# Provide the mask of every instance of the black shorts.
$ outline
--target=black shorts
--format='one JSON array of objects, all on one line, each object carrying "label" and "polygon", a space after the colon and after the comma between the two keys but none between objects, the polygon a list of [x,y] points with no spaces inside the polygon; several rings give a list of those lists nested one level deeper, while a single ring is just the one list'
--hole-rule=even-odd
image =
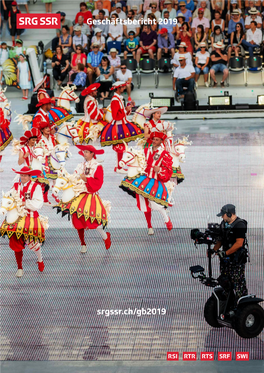
[{"label": "black shorts", "polygon": [[21,33],[22,29],[18,29],[16,28],[16,24],[11,24],[11,27],[10,32],[11,36],[21,35]]}]

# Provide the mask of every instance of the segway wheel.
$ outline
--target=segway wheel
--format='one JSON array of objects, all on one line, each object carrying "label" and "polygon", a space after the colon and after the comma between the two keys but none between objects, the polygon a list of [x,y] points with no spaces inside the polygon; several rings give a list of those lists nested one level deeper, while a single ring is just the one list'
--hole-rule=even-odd
[{"label": "segway wheel", "polygon": [[207,301],[204,308],[204,317],[206,321],[211,327],[219,328],[223,326],[219,324],[217,320],[217,302],[216,298],[212,295]]},{"label": "segway wheel", "polygon": [[260,305],[256,304],[248,304],[243,307],[239,308],[236,314],[235,319],[234,328],[238,335],[243,338],[253,338],[258,336],[262,331],[264,327],[264,310]]}]

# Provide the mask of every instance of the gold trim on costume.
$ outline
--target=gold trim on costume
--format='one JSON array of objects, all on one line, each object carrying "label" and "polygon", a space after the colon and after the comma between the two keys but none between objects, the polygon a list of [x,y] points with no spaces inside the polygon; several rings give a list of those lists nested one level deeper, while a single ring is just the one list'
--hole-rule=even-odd
[{"label": "gold trim on costume", "polygon": [[103,147],[104,146],[108,146],[115,145],[120,143],[133,141],[137,139],[138,138],[142,138],[144,137],[144,133],[140,133],[140,134],[126,138],[118,140],[107,141],[101,142],[101,146]]},{"label": "gold trim on costume", "polygon": [[129,189],[133,191],[137,194],[139,194],[148,199],[166,207],[168,207],[168,202],[157,198],[152,196],[151,195],[146,193],[133,185],[129,183],[124,180],[121,182],[121,186],[122,185]]},{"label": "gold trim on costume", "polygon": [[8,139],[0,148],[0,152],[6,148],[11,141],[12,139],[13,141],[13,135],[11,132],[11,135]]}]

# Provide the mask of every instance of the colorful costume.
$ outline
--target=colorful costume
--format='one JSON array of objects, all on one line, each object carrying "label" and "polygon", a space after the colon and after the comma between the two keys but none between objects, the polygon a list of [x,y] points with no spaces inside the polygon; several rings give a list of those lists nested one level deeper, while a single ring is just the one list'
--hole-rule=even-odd
[{"label": "colorful costume", "polygon": [[[113,149],[117,154],[117,166],[115,169],[117,172],[122,169],[119,164],[125,151],[125,147],[124,142],[128,142],[144,137],[143,130],[136,124],[132,123],[128,120],[127,116],[131,111],[132,107],[128,104],[125,108],[123,101],[123,97],[119,94],[115,93],[111,101],[112,121],[105,126],[102,131],[101,136],[101,146],[108,146],[113,145]],[[111,90],[121,87],[126,86],[126,83],[118,81],[119,82],[114,83]]]},{"label": "colorful costume", "polygon": [[[163,121],[159,120],[155,121],[152,117],[152,119],[145,123],[144,128],[145,129],[149,130],[144,132],[146,133],[147,131],[150,136],[151,132],[158,130],[157,129],[157,126],[158,124],[162,124]],[[161,108],[149,109],[144,109],[143,114],[144,117],[149,118],[156,112],[161,112],[161,114],[164,114],[168,109],[168,107],[159,107]],[[146,142],[145,147],[147,147],[151,146],[152,142],[152,141],[149,136]]]},{"label": "colorful costume", "polygon": [[[43,200],[42,191],[40,185],[31,180],[24,184],[20,182],[15,183],[11,191],[14,189],[19,195],[23,202],[25,202],[26,216],[19,216],[15,222],[11,224],[5,220],[2,224],[0,230],[1,235],[3,236],[7,235],[9,239],[9,246],[15,253],[18,268],[17,277],[22,277],[23,273],[22,263],[23,251],[26,243],[30,249],[36,253],[38,260],[38,267],[41,272],[44,270],[44,265],[41,252],[41,245],[39,245],[45,241],[45,231],[39,218],[38,210],[43,206]],[[38,176],[41,171],[32,170],[28,167],[24,167],[19,171],[12,170],[19,174],[34,176]]]},{"label": "colorful costume", "polygon": [[10,121],[4,118],[4,113],[1,107],[0,110],[0,152],[3,151],[12,140],[13,138],[13,136],[9,128],[10,122]]},{"label": "colorful costume", "polygon": [[[151,223],[151,211],[155,210],[159,211],[163,218],[168,230],[172,230],[172,224],[166,213],[164,208],[168,207],[168,200],[169,194],[165,183],[170,180],[172,173],[172,158],[169,153],[165,150],[164,146],[160,146],[154,151],[152,146],[144,149],[147,165],[145,169],[145,175],[141,175],[131,178],[126,177],[121,183],[120,187],[129,194],[137,198],[137,206],[140,211],[144,212],[147,222],[150,235],[154,233]],[[152,132],[151,138],[158,137],[165,140],[167,136],[161,132]],[[154,171],[154,167],[159,167],[160,169],[158,172]]]},{"label": "colorful costume", "polygon": [[40,122],[46,122],[52,124],[53,124],[53,122],[50,118],[49,116],[49,112],[44,111],[42,107],[42,106],[46,104],[50,104],[54,102],[49,98],[45,98],[41,100],[40,100],[36,107],[40,107],[34,116],[32,122],[32,127],[34,128],[38,128]]},{"label": "colorful costume", "polygon": [[91,127],[95,125],[99,125],[103,127],[108,123],[103,120],[104,116],[103,110],[98,108],[98,101],[93,97],[89,95],[92,91],[96,90],[100,87],[100,83],[96,83],[89,86],[89,87],[82,91],[82,96],[86,96],[84,103],[84,110],[85,116],[81,119],[78,120],[77,125],[79,128],[79,140],[82,145],[84,140],[87,144],[91,138],[88,138],[89,133]]},{"label": "colorful costume", "polygon": [[[59,106],[55,106],[50,109],[50,110],[48,114],[49,119],[55,126],[59,126],[63,123],[73,118],[73,114],[64,108]],[[37,98],[39,102],[44,98],[51,99],[49,95],[45,89],[43,88],[38,88],[44,83],[46,79],[44,77],[40,83],[35,87],[34,91],[37,91]]]},{"label": "colorful costume", "polygon": [[[30,130],[25,131],[24,135],[20,138],[20,144],[21,146],[20,151],[23,153],[24,163],[26,166],[31,167],[32,162],[35,157],[34,153],[33,152],[33,148],[30,148],[28,144],[28,140],[33,137],[36,137],[38,142],[41,138],[41,133],[38,128],[33,128]],[[28,155],[26,158],[25,155],[28,154]]]},{"label": "colorful costume", "polygon": [[80,145],[76,147],[82,150],[78,153],[83,156],[83,150],[88,150],[94,153],[93,159],[87,162],[86,161],[78,165],[74,172],[80,176],[85,174],[86,180],[85,184],[86,186],[87,192],[81,193],[76,197],[66,203],[60,202],[56,207],[58,212],[62,211],[63,215],[67,213],[71,215],[74,228],[77,230],[81,242],[82,248],[81,252],[84,253],[87,251],[84,239],[84,229],[98,229],[105,243],[106,249],[109,249],[111,245],[110,233],[105,233],[103,228],[107,226],[108,219],[106,210],[98,192],[101,188],[103,184],[103,167],[96,160],[96,154],[103,154],[104,150],[96,150],[92,145]]}]

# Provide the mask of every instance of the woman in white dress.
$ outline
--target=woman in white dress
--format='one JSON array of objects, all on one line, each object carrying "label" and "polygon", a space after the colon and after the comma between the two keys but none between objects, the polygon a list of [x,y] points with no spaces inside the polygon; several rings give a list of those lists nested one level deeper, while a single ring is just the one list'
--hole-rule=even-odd
[{"label": "woman in white dress", "polygon": [[113,41],[117,41],[121,42],[123,38],[123,24],[121,23],[119,18],[117,14],[115,12],[111,17],[111,24],[110,22],[108,34],[109,36],[107,40],[107,43]]},{"label": "woman in white dress", "polygon": [[31,77],[28,63],[25,59],[25,55],[21,54],[19,56],[19,61],[17,65],[17,82],[21,88],[22,90],[23,95],[22,100],[27,100],[28,98],[28,91],[31,87]]}]

